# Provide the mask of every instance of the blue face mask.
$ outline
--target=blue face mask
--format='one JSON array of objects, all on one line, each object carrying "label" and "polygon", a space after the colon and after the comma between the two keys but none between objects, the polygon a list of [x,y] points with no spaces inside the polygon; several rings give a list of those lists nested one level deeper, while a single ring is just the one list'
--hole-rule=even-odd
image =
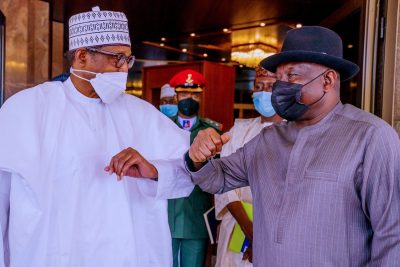
[{"label": "blue face mask", "polygon": [[267,117],[271,117],[275,115],[276,113],[272,105],[271,100],[272,93],[271,92],[267,92],[261,91],[263,92],[254,92],[253,95],[253,101],[255,108],[262,116]]},{"label": "blue face mask", "polygon": [[164,114],[169,117],[173,117],[177,115],[178,111],[178,109],[177,105],[169,104],[163,104],[165,105],[160,105],[160,111]]}]

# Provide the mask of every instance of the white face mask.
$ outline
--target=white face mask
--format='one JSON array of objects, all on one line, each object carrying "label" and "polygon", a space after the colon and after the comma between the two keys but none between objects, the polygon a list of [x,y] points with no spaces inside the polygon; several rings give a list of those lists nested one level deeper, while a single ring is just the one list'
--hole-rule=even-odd
[{"label": "white face mask", "polygon": [[[99,73],[83,70],[78,70],[71,67],[70,72],[73,75],[83,80],[90,82],[94,89],[97,94],[104,103],[108,104],[112,102],[122,94],[126,90],[126,86],[128,73],[126,72],[111,72]],[[97,76],[89,80],[78,75],[73,72],[83,72],[93,74]]]}]

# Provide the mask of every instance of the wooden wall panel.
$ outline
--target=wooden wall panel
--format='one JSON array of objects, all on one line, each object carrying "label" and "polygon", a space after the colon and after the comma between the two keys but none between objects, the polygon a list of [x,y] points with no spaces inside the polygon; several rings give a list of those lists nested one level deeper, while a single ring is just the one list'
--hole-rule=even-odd
[{"label": "wooden wall panel", "polygon": [[233,67],[209,62],[205,62],[203,66],[203,74],[205,75],[207,84],[206,85],[205,96],[206,100],[205,111],[205,116],[223,123],[223,131],[228,131],[233,125],[233,111],[234,99],[235,77],[235,71]]}]

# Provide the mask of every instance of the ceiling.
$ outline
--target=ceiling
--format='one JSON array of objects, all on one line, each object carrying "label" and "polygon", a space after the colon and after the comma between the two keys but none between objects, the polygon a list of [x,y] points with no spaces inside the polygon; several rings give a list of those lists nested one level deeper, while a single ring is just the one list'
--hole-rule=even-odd
[{"label": "ceiling", "polygon": [[[114,0],[49,0],[52,4],[53,20],[66,23],[69,17],[74,14],[91,10],[91,7],[98,5],[102,10],[112,10],[124,12],[128,18],[134,53],[138,58],[147,59],[182,60],[198,59],[207,55],[209,60],[218,61],[225,59],[229,61],[233,33],[235,33],[235,39],[251,39],[250,32],[259,27],[261,23],[265,23],[267,28],[271,24],[269,29],[277,31],[269,35],[283,36],[277,29],[287,29],[294,26],[298,23],[305,25],[316,25],[344,6],[348,0],[217,0],[148,0],[144,1]],[[243,35],[239,35],[239,31],[243,31]],[[227,32],[222,32],[225,27]],[[186,49],[185,54],[181,49]],[[192,32],[195,36],[189,36]],[[165,38],[164,42],[160,38]]]}]

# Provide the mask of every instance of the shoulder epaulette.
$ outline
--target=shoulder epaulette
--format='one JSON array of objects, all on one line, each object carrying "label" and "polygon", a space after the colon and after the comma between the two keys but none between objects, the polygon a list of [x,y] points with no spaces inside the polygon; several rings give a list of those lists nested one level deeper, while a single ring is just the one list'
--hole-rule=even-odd
[{"label": "shoulder epaulette", "polygon": [[201,118],[200,120],[205,124],[219,131],[222,131],[223,126],[222,124],[212,120],[208,118]]}]

